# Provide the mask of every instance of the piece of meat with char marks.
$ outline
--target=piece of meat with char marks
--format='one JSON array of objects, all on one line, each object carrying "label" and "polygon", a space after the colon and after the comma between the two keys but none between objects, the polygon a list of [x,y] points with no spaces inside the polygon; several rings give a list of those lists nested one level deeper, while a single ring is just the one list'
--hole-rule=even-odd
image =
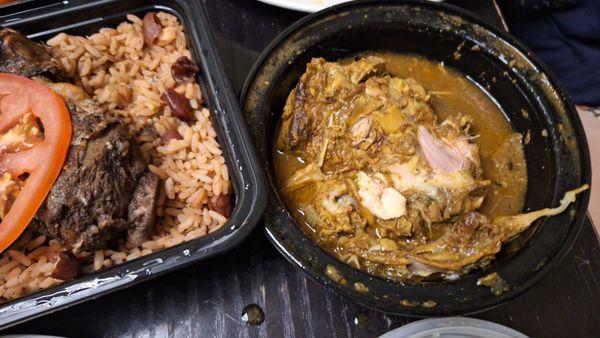
[{"label": "piece of meat with char marks", "polygon": [[79,87],[66,83],[53,83],[60,71],[43,46],[27,39],[14,30],[0,29],[0,56],[0,71],[30,77],[47,85],[64,98],[70,114],[73,130],[71,145],[61,173],[38,212],[33,224],[38,231],[58,240],[74,252],[89,251],[108,248],[119,238],[127,238],[133,245],[138,245],[152,234],[159,181],[157,176],[148,171],[145,161],[137,144],[124,123],[116,116],[102,108]]},{"label": "piece of meat with char marks", "polygon": [[0,72],[22,75],[29,78],[37,75],[48,76],[56,76],[59,72],[59,68],[58,64],[49,54],[43,45],[34,42],[28,39],[17,31],[3,27],[0,31]]},{"label": "piece of meat with char marks", "polygon": [[158,182],[158,178],[146,170],[146,164],[139,149],[131,137],[126,127],[116,118],[111,116],[95,105],[93,101],[89,99],[75,103],[68,101],[68,107],[72,117],[73,137],[70,150],[61,174],[52,188],[43,206],[39,209],[37,219],[41,224],[38,230],[60,240],[75,251],[88,251],[107,247],[113,241],[127,231],[133,243],[139,244],[151,232]]},{"label": "piece of meat with char marks", "polygon": [[145,172],[138,182],[132,197],[128,206],[128,220],[130,223],[127,236],[130,243],[139,245],[153,234],[154,226],[153,228],[155,211],[157,206],[157,194],[160,182],[157,176],[149,172]]}]

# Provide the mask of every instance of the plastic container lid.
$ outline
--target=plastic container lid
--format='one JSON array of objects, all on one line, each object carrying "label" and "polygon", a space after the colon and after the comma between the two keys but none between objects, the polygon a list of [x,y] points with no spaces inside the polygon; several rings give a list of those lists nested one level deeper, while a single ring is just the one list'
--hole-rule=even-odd
[{"label": "plastic container lid", "polygon": [[384,334],[379,338],[427,338],[431,337],[442,338],[472,338],[476,337],[497,338],[527,338],[527,336],[517,331],[502,325],[483,320],[461,317],[446,317],[448,318],[425,319],[401,327]]}]

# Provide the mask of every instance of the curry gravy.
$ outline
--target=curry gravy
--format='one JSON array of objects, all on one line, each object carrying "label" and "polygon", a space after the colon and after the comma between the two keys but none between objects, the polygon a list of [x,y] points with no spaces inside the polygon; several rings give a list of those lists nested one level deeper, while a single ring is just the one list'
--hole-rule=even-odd
[{"label": "curry gravy", "polygon": [[521,144],[512,139],[516,135],[506,118],[498,106],[488,95],[465,76],[441,64],[419,57],[398,54],[387,53],[379,55],[388,60],[386,69],[392,75],[404,78],[413,78],[427,89],[433,97],[431,103],[437,116],[442,120],[458,112],[469,115],[474,119],[473,132],[478,136],[475,141],[479,147],[482,167],[484,172],[483,176],[492,181],[480,211],[491,218],[519,213],[523,208],[527,183],[526,166]]},{"label": "curry gravy", "polygon": [[[491,218],[519,213],[523,207],[527,183],[526,166],[521,143],[521,135],[515,133],[504,115],[497,105],[488,95],[465,76],[439,63],[415,56],[387,53],[375,54],[386,59],[386,70],[390,75],[402,78],[413,78],[422,85],[432,95],[431,104],[440,122],[452,114],[460,113],[471,116],[473,120],[473,134],[478,135],[474,142],[479,146],[483,177],[491,181],[480,211]],[[285,181],[298,170],[306,165],[301,159],[274,149],[273,156],[274,167],[278,185],[282,187]],[[284,200],[295,216],[304,216],[302,212],[293,207],[285,197]]]}]

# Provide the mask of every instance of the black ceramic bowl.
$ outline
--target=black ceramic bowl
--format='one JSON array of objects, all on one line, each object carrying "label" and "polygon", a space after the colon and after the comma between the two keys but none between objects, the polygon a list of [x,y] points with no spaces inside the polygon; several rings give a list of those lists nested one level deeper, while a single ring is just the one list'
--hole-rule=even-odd
[{"label": "black ceramic bowl", "polygon": [[[265,220],[268,237],[285,257],[308,273],[314,280],[373,309],[410,316],[450,315],[477,312],[494,306],[521,293],[545,276],[566,254],[577,237],[585,217],[589,198],[589,191],[579,195],[577,201],[559,216],[537,220],[530,228],[504,247],[492,264],[483,270],[476,270],[453,282],[395,283],[358,271],[330,256],[305,235],[283,204],[275,183],[271,154],[277,124],[286,98],[312,57],[321,56],[329,60],[349,57],[361,52],[381,50],[422,55],[458,70],[486,89],[498,103],[515,130],[526,135],[529,131],[531,140],[525,147],[529,180],[525,210],[532,210],[557,205],[565,192],[591,181],[589,155],[583,130],[572,103],[555,78],[535,56],[512,37],[455,7],[430,2],[408,1],[358,1],[331,8],[304,18],[280,35],[266,50],[247,79],[242,94],[243,110],[270,182],[270,194]],[[497,272],[512,288],[499,296],[494,296],[488,288],[477,286],[475,281],[491,272]],[[334,280],[325,272],[329,266],[335,267],[344,278],[345,284]],[[369,292],[359,292],[354,285],[358,282],[367,286]],[[457,59],[452,56],[458,48],[463,56]],[[527,118],[520,110],[528,111]]]}]

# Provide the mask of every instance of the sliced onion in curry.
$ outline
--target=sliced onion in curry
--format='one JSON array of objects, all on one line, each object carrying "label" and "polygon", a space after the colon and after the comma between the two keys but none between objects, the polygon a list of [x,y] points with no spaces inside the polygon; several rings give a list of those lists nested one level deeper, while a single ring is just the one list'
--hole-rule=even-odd
[{"label": "sliced onion in curry", "polygon": [[419,144],[430,166],[435,169],[450,172],[454,172],[464,170],[467,166],[467,159],[457,150],[442,141],[435,139],[429,130],[422,126],[418,126],[418,138]]}]

